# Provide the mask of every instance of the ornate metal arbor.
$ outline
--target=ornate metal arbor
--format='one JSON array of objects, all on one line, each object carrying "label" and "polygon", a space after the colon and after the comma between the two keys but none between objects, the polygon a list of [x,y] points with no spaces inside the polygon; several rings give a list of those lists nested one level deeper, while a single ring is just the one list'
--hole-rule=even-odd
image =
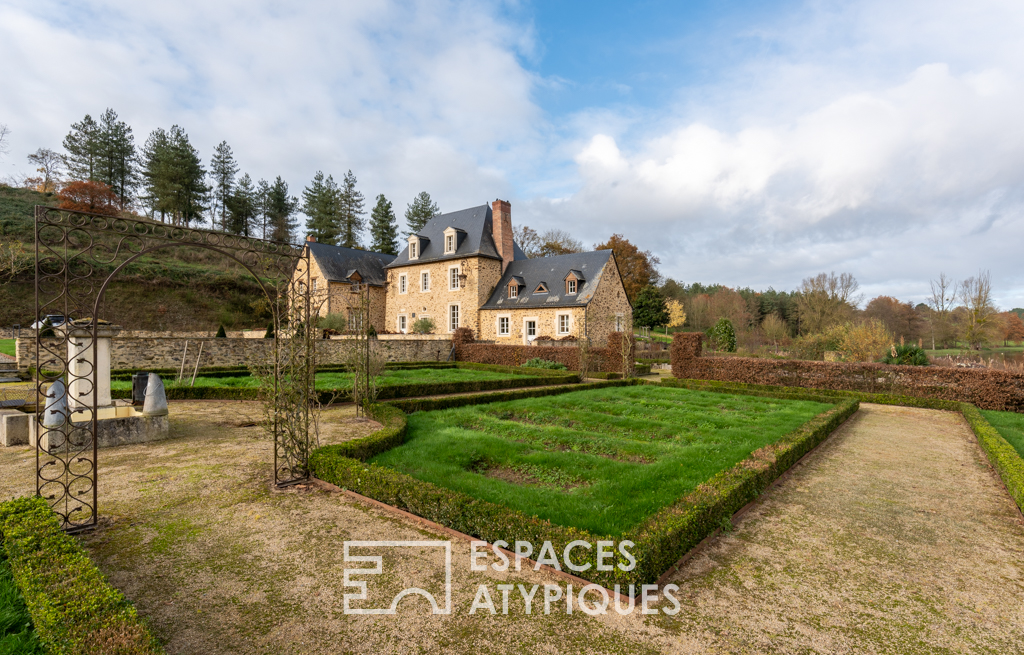
[{"label": "ornate metal arbor", "polygon": [[[37,494],[47,499],[69,532],[95,527],[98,517],[98,472],[97,431],[99,416],[98,354],[103,298],[110,282],[129,265],[147,254],[174,247],[200,248],[219,253],[239,263],[254,277],[266,295],[273,316],[274,338],[263,371],[268,381],[272,375],[273,388],[266,391],[267,420],[274,425],[274,482],[281,487],[308,479],[310,404],[314,401],[315,345],[308,250],[287,244],[198,229],[173,226],[146,220],[119,218],[37,206],[35,216],[35,302],[37,322],[47,315],[59,314],[67,319],[64,327],[55,328],[52,340],[41,338],[42,328],[35,330],[35,366],[38,396],[61,395],[68,410],[60,420],[44,422],[43,400],[37,404],[36,421]],[[80,357],[91,348],[91,357]]]}]

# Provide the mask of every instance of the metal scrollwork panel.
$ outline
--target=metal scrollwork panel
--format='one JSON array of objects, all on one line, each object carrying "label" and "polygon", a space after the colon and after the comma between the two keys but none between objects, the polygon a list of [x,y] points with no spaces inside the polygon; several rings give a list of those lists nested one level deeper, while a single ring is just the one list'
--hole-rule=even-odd
[{"label": "metal scrollwork panel", "polygon": [[97,436],[100,390],[95,366],[104,292],[113,279],[140,256],[170,247],[202,248],[220,253],[245,267],[265,292],[274,317],[273,364],[275,399],[288,401],[273,404],[275,453],[274,480],[282,485],[309,479],[309,406],[314,401],[315,345],[310,314],[309,251],[294,245],[140,219],[97,215],[37,206],[35,220],[36,250],[35,304],[37,322],[49,316],[61,317],[35,331],[35,368],[37,380],[36,445],[37,493],[48,500],[69,532],[95,526],[98,519],[98,487]]}]

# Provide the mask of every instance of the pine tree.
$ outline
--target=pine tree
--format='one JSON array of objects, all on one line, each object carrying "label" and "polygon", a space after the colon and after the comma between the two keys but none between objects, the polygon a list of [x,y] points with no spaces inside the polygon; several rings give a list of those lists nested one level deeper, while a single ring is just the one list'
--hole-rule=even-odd
[{"label": "pine tree", "polygon": [[176,125],[166,132],[159,128],[150,135],[144,148],[143,176],[145,180],[145,200],[154,216],[158,211],[163,222],[169,214],[173,224],[187,226],[192,222],[202,222],[202,213],[206,211],[210,188],[205,183],[206,172],[197,151],[192,147],[184,130]]},{"label": "pine tree", "polygon": [[405,217],[408,228],[406,235],[418,233],[429,221],[433,217],[441,213],[437,204],[432,201],[428,192],[424,191],[419,193],[411,204],[409,204],[405,213]]},{"label": "pine tree", "polygon": [[339,232],[339,245],[350,248],[361,248],[361,233],[364,228],[364,197],[355,187],[357,179],[350,169],[343,178],[339,198],[339,218],[338,222]]},{"label": "pine tree", "polygon": [[257,192],[250,177],[246,172],[238,182],[231,194],[226,200],[227,214],[226,222],[222,222],[222,229],[230,233],[247,236],[251,236],[256,230],[259,211],[257,204]]},{"label": "pine tree", "polygon": [[316,238],[318,242],[336,245],[340,231],[339,221],[341,205],[341,191],[330,175],[325,180],[322,172],[318,170],[311,184],[303,190],[303,206],[302,210],[308,217],[306,227],[308,234]]},{"label": "pine tree", "polygon": [[172,211],[169,175],[165,174],[165,168],[169,167],[169,140],[166,131],[161,128],[157,128],[149,136],[143,148],[143,156],[142,175],[144,182],[144,193],[142,200],[149,208],[149,215],[154,218],[159,214],[161,222],[165,222],[167,214]]},{"label": "pine tree", "polygon": [[279,175],[269,188],[266,211],[271,230],[270,240],[289,243],[293,242],[295,238],[295,230],[298,226],[298,221],[292,218],[299,205],[298,199],[288,195],[288,185]]},{"label": "pine tree", "polygon": [[374,207],[371,212],[370,229],[372,242],[369,250],[381,253],[393,255],[398,255],[398,227],[397,220],[392,207],[392,203],[386,199],[384,195],[380,194]]},{"label": "pine tree", "polygon": [[255,203],[261,235],[262,239],[266,240],[271,231],[269,208],[269,202],[271,187],[269,183],[264,179],[260,179],[256,188]]},{"label": "pine tree", "polygon": [[211,225],[216,229],[219,212],[221,229],[226,229],[225,225],[228,217],[228,201],[232,194],[235,182],[235,177],[239,170],[231,149],[226,141],[222,141],[215,149],[211,161],[210,175],[213,181],[213,202],[211,218]]},{"label": "pine tree", "polygon": [[119,197],[121,210],[130,205],[138,182],[138,160],[132,130],[124,121],[120,121],[116,112],[108,107],[101,117],[99,123],[95,180],[107,184]]},{"label": "pine tree", "polygon": [[95,179],[95,175],[99,145],[99,126],[88,113],[82,121],[71,125],[71,131],[64,139],[63,146],[67,152],[65,162],[68,172],[69,178],[74,181],[90,181]]}]

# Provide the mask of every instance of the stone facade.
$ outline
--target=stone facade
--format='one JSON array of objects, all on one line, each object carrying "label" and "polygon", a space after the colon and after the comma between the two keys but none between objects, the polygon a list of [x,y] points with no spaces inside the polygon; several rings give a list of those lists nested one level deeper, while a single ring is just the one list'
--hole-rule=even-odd
[{"label": "stone facade", "polygon": [[[457,327],[469,327],[476,334],[480,327],[479,307],[486,302],[501,276],[501,262],[487,257],[468,257],[461,259],[457,258],[410,265],[389,269],[386,298],[387,328],[388,332],[399,332],[399,317],[405,316],[406,332],[411,332],[413,323],[424,316],[429,317],[435,321],[435,333],[448,334],[454,331],[450,324],[450,309],[453,304],[459,308],[459,318]],[[451,289],[450,278],[452,268],[467,276],[464,284],[456,278],[457,288]],[[430,280],[429,291],[422,291],[422,275],[428,273]],[[405,293],[401,293],[402,275],[406,276]]]},{"label": "stone facade", "polygon": [[602,271],[600,284],[593,298],[587,306],[586,313],[586,332],[593,345],[602,346],[608,343],[610,333],[632,328],[632,308],[625,291],[614,257],[612,257]]},{"label": "stone facade", "polygon": [[[481,329],[478,335],[479,340],[492,341],[499,344],[518,345],[527,345],[531,342],[527,338],[526,331],[527,321],[536,322],[536,336],[550,337],[552,339],[560,339],[567,336],[580,337],[580,327],[585,325],[584,320],[587,310],[586,306],[579,307],[507,309],[491,309],[481,310]],[[499,319],[503,317],[509,318],[509,335],[499,335]],[[568,330],[563,332],[559,331],[562,316],[568,316]]]},{"label": "stone facade", "polygon": [[[333,313],[342,313],[351,326],[354,320],[353,313],[357,315],[361,305],[362,295],[352,293],[352,285],[348,283],[328,280],[315,259],[310,257],[310,273],[315,309],[321,317]],[[388,329],[386,322],[386,294],[383,287],[371,285],[368,291],[364,290],[369,296],[370,323],[378,333]]]},{"label": "stone facade", "polygon": [[[111,369],[138,370],[181,368],[183,357],[186,371],[194,369],[199,351],[199,341],[180,338],[123,338],[119,336],[111,339]],[[228,366],[243,366],[254,357],[266,357],[273,343],[271,339],[218,338],[202,340],[203,348],[199,367]],[[389,361],[445,361],[451,348],[449,339],[400,339],[374,340],[373,348],[386,352]],[[329,339],[316,342],[321,364],[343,364],[346,350],[351,347],[351,339]],[[35,365],[34,341],[30,339],[18,339],[17,344],[19,370],[25,370]],[[43,339],[43,351],[61,348],[59,339]],[[52,355],[43,359],[42,368],[50,370],[56,368],[58,362]],[[186,340],[188,344],[187,355],[185,349]]]},{"label": "stone facade", "polygon": [[[527,344],[526,331],[526,321],[536,321],[537,337],[549,337],[556,340],[570,335],[578,338],[584,333],[595,347],[605,347],[610,333],[626,327],[625,323],[631,320],[632,310],[613,259],[609,259],[609,263],[600,271],[600,282],[593,298],[583,306],[488,309],[480,310],[480,331],[475,333],[478,339],[502,344],[519,345]],[[498,320],[502,317],[509,317],[509,334],[505,336],[499,334]],[[569,331],[560,331],[561,318],[564,314],[569,317]]]}]

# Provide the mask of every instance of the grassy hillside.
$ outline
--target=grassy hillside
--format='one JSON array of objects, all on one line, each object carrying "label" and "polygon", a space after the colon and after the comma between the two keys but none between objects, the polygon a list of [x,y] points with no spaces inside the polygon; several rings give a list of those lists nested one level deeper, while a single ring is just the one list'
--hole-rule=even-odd
[{"label": "grassy hillside", "polygon": [[[148,329],[159,330],[182,329],[194,330],[215,329],[221,324],[234,329],[265,326],[267,319],[253,311],[252,303],[264,296],[259,286],[243,267],[220,255],[203,249],[182,247],[163,250],[141,258],[125,269],[108,287],[99,316],[130,329]],[[0,186],[0,236],[17,238],[31,248],[33,244],[34,206],[56,204],[53,195]],[[34,273],[29,271],[0,287],[0,326],[31,323],[34,315]],[[110,269],[99,267],[95,275],[98,284]],[[61,313],[63,308],[53,307],[45,313]]]}]

